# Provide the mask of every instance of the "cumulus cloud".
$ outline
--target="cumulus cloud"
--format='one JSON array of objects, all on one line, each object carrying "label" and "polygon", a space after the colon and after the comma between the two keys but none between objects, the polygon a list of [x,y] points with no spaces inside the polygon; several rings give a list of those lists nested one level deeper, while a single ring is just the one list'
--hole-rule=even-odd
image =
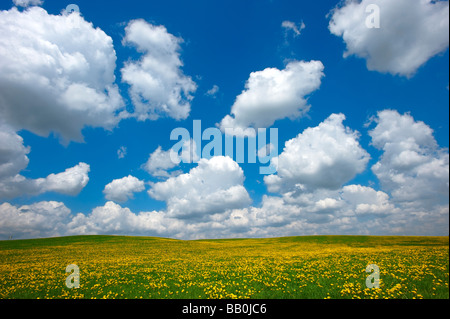
[{"label": "cumulus cloud", "polygon": [[347,185],[342,188],[341,195],[342,200],[346,202],[347,205],[342,205],[346,210],[346,215],[356,214],[357,216],[370,215],[373,217],[383,217],[392,214],[398,213],[399,209],[394,206],[391,202],[388,194],[382,191],[378,191],[370,187],[358,185]]},{"label": "cumulus cloud", "polygon": [[137,235],[156,236],[179,237],[176,235],[182,232],[185,225],[183,222],[176,219],[169,218],[162,212],[155,211],[134,213],[129,209],[113,202],[108,202],[103,206],[96,207],[90,214],[78,214],[69,222],[67,226],[69,234],[81,234],[85,235],[92,234],[103,234],[126,235],[132,234]]},{"label": "cumulus cloud", "polygon": [[16,130],[25,129],[41,136],[46,136],[52,132],[56,133],[66,142],[71,140],[82,141],[81,131],[85,126],[100,127],[111,130],[121,118],[118,114],[123,107],[123,102],[116,85],[114,72],[116,64],[116,57],[112,39],[101,30],[85,20],[76,12],[70,15],[51,15],[39,7],[31,7],[20,13],[15,7],[7,11],[0,11],[0,31],[2,38],[0,45],[0,116]]},{"label": "cumulus cloud", "polygon": [[434,138],[432,129],[423,122],[417,121],[409,114],[400,114],[394,110],[385,110],[378,113],[374,120],[377,124],[375,128],[369,132],[374,146],[384,151],[378,162],[372,166],[372,170],[381,182],[383,188],[390,192],[395,201],[401,202],[403,206],[410,206],[417,209],[422,208],[430,209],[437,205],[448,206],[449,198],[449,154],[447,149],[440,148]]},{"label": "cumulus cloud", "polygon": [[[287,143],[278,160],[283,169],[276,175],[267,176],[266,184],[280,194],[264,195],[260,204],[252,206],[249,194],[244,186],[244,172],[230,157],[219,156],[200,160],[197,167],[193,168],[187,173],[169,177],[164,181],[151,184],[149,195],[155,199],[166,202],[167,208],[160,211],[143,211],[135,212],[112,201],[89,212],[73,214],[62,203],[42,202],[26,206],[17,206],[6,203],[0,205],[0,237],[5,238],[11,235],[17,238],[83,234],[104,234],[158,236],[184,239],[281,236],[325,234],[396,235],[448,235],[448,151],[439,147],[429,126],[407,114],[400,115],[397,111],[385,110],[380,112],[371,121],[377,125],[369,131],[373,146],[381,150],[382,154],[372,169],[381,186],[379,190],[366,185],[346,184],[357,174],[363,171],[367,165],[368,155],[358,143],[359,134],[342,124],[346,116],[339,114],[333,114],[318,126],[307,129]],[[4,128],[7,145],[1,152],[10,156],[22,158],[28,153],[20,138]],[[119,187],[127,184],[123,178],[115,186],[117,196],[123,195],[125,200],[132,196],[135,187]],[[132,185],[143,185],[129,176]],[[64,184],[53,182],[53,187]]]},{"label": "cumulus cloud", "polygon": [[143,53],[140,61],[128,61],[121,71],[123,81],[131,86],[129,91],[134,107],[133,116],[140,120],[155,120],[162,116],[170,117],[179,120],[186,119],[189,115],[191,107],[192,95],[196,90],[197,86],[191,78],[183,74],[181,68],[183,64],[180,58],[180,44],[183,40],[169,33],[164,26],[156,26],[148,23],[143,20],[132,20],[125,29],[126,33],[123,43],[135,46],[138,52]]},{"label": "cumulus cloud", "polygon": [[43,0],[13,0],[14,5],[24,7],[39,5],[41,5],[43,4]]},{"label": "cumulus cloud", "polygon": [[264,180],[270,192],[285,192],[295,188],[305,191],[309,191],[320,188],[331,189],[337,189],[360,173],[364,171],[371,156],[360,146],[358,141],[359,137],[358,133],[343,125],[345,118],[344,114],[333,114],[323,122],[316,127],[307,129],[296,137],[286,142],[283,152],[276,158],[271,159],[278,168],[277,174],[265,176]]},{"label": "cumulus cloud", "polygon": [[151,188],[148,192],[150,196],[158,200],[165,201],[167,205],[167,214],[171,217],[201,217],[205,214],[214,214],[228,209],[244,207],[248,205],[251,201],[248,193],[243,185],[244,179],[243,171],[238,164],[228,157],[221,156],[217,156],[210,159],[201,159],[196,167],[191,169],[189,173],[170,178],[166,181],[153,184]]},{"label": "cumulus cloud", "polygon": [[51,201],[49,202],[40,202],[29,205],[24,205],[19,207],[6,203],[0,204],[0,238],[7,239],[10,235],[14,238],[28,238],[45,237],[60,236],[66,234],[66,226],[70,219],[70,210],[63,203]]},{"label": "cumulus cloud", "polygon": [[12,128],[5,124],[0,121],[0,140],[2,141],[0,145],[0,182],[3,178],[12,176],[18,173],[22,170],[28,166],[29,160],[27,155],[30,151],[30,148],[24,146],[22,137],[17,134]]},{"label": "cumulus cloud", "polygon": [[27,167],[29,160],[27,155],[30,151],[30,147],[25,147],[23,143],[23,139],[8,125],[0,123],[0,137],[2,141],[0,148],[0,199],[7,198],[12,198],[24,195],[36,195],[48,192],[55,192],[68,195],[76,195],[85,187],[89,180],[88,174],[90,170],[90,166],[85,163],[81,163],[58,174],[49,174],[46,178],[30,179],[20,175],[20,172]]},{"label": "cumulus cloud", "polygon": [[154,152],[150,154],[149,158],[143,167],[147,172],[153,176],[158,177],[171,177],[172,173],[167,172],[177,166],[180,162],[179,160],[175,162],[171,159],[179,156],[171,149],[167,151],[162,150],[160,145]]},{"label": "cumulus cloud", "polygon": [[103,191],[106,199],[117,202],[124,202],[132,198],[134,193],[143,191],[145,188],[144,182],[140,180],[133,176],[129,175],[129,176],[114,180],[110,183],[106,185]]},{"label": "cumulus cloud", "polygon": [[54,192],[73,196],[78,195],[87,184],[89,180],[88,174],[90,170],[90,166],[87,164],[82,162],[75,166],[67,169],[63,172],[56,174],[51,174],[44,178],[30,179],[18,174],[13,175],[0,179],[0,199],[9,198],[13,198],[25,195],[37,195],[48,192]]},{"label": "cumulus cloud", "polygon": [[270,127],[277,120],[287,118],[297,118],[302,116],[308,112],[310,108],[307,102],[306,96],[319,88],[321,83],[321,79],[324,75],[323,71],[324,67],[320,61],[293,61],[288,63],[285,69],[281,70],[274,68],[268,68],[262,71],[255,72],[251,73],[245,85],[245,89],[236,99],[231,110],[231,114],[222,119],[220,126],[223,132],[227,129],[234,130],[234,135],[239,135],[248,134],[247,128],[251,127],[256,128],[261,128]]},{"label": "cumulus cloud", "polygon": [[275,149],[275,148],[274,144],[270,143],[267,144],[263,146],[259,149],[258,148],[257,155],[260,160],[261,160],[270,155]]},{"label": "cumulus cloud", "polygon": [[164,151],[160,145],[154,152],[150,154],[149,158],[143,167],[149,174],[155,177],[161,177],[166,178],[178,175],[182,173],[182,171],[178,170],[173,171],[172,169],[178,166],[181,162],[185,163],[189,163],[196,162],[199,160],[196,149],[197,149],[196,143],[191,139],[184,141],[180,154],[176,153],[172,148],[166,151]]},{"label": "cumulus cloud", "polygon": [[66,169],[64,172],[56,174],[51,174],[44,178],[37,179],[35,183],[37,184],[40,189],[39,192],[56,192],[60,193],[74,196],[78,194],[87,184],[89,180],[88,174],[90,170],[90,166],[85,163],[79,163],[79,164],[71,168]]},{"label": "cumulus cloud", "polygon": [[[331,13],[331,19],[329,25],[329,29],[332,34],[342,37],[347,47],[344,57],[354,55],[367,60],[367,69],[410,77],[425,63],[432,57],[447,49],[449,44],[449,1],[417,0],[365,0],[361,1],[347,0],[344,5],[336,8]],[[370,19],[370,14],[365,11],[369,5],[377,5],[380,11],[380,28],[367,28],[365,19]]]}]

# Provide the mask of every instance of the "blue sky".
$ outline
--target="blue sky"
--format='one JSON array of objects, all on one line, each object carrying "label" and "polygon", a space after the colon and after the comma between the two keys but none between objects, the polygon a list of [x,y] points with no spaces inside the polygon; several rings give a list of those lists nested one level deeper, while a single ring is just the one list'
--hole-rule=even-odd
[{"label": "blue sky", "polygon": [[[39,237],[93,233],[159,236],[180,238],[255,237],[320,234],[379,234],[448,235],[448,139],[449,133],[448,2],[399,1],[394,5],[387,0],[367,1],[255,1],[86,1],[19,0],[0,3],[0,134],[3,146],[0,150],[0,237]],[[259,164],[243,163],[221,156],[195,163],[170,164],[168,154],[175,141],[170,140],[171,131],[180,126],[192,133],[193,120],[202,120],[202,128],[215,127],[223,130],[227,123],[238,129],[267,127],[278,128],[277,173],[267,177],[259,173]],[[380,9],[381,28],[368,28],[366,6],[374,2]],[[79,6],[80,13],[67,14],[62,11],[71,3]]]}]

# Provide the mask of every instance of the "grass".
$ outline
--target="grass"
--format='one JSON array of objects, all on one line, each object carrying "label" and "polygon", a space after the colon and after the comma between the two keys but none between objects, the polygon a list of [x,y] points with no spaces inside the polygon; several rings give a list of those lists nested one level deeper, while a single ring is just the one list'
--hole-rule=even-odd
[{"label": "grass", "polygon": [[[449,299],[449,237],[386,237],[364,236],[316,236],[275,238],[183,241],[162,238],[103,236],[74,236],[58,238],[0,241],[0,298],[58,298],[112,298],[157,298],[198,299],[215,298],[295,299],[350,298],[444,298]],[[365,287],[366,267],[370,264],[376,264],[380,269],[380,289],[370,289]],[[80,289],[68,289],[65,284],[68,274],[64,272],[69,263],[78,265],[80,272]]]}]

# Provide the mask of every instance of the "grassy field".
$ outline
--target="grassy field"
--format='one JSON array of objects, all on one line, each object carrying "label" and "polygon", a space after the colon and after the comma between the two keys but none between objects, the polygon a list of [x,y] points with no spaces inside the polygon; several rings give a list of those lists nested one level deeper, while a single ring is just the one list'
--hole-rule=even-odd
[{"label": "grassy field", "polygon": [[[169,239],[137,237],[95,236],[76,236],[59,238],[9,241],[0,241],[0,298],[155,298],[200,299],[213,298],[300,299],[338,298],[449,298],[449,237],[377,237],[355,236],[318,236],[252,239],[181,241]],[[370,264],[376,264],[380,270],[380,289],[366,289],[366,266]],[[76,264],[79,268],[80,288],[71,290],[66,287],[66,267],[70,264]]]}]

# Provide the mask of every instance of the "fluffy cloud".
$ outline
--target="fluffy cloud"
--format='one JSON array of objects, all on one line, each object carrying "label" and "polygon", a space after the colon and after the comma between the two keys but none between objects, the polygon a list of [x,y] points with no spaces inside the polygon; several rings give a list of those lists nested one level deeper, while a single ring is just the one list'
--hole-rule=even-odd
[{"label": "fluffy cloud", "polygon": [[161,116],[167,116],[179,120],[186,119],[190,112],[190,104],[197,87],[190,77],[184,75],[181,69],[182,65],[179,52],[182,39],[169,34],[164,26],[155,26],[142,20],[132,20],[125,29],[126,33],[123,43],[133,45],[143,55],[140,60],[127,62],[121,71],[123,81],[131,86],[129,91],[134,107],[134,115],[138,120],[157,119]]},{"label": "fluffy cloud", "polygon": [[342,188],[341,195],[342,200],[347,203],[341,207],[345,207],[347,215],[355,214],[359,216],[366,215],[370,215],[373,217],[383,217],[392,214],[398,213],[398,209],[391,202],[388,194],[382,191],[377,191],[373,188],[359,185],[348,185]]},{"label": "fluffy cloud", "polygon": [[66,169],[64,172],[56,174],[51,174],[44,178],[37,179],[35,182],[39,189],[39,193],[46,192],[56,192],[60,193],[74,196],[78,194],[87,184],[89,180],[88,174],[90,170],[90,166],[85,163],[79,163],[79,164],[71,168]]},{"label": "fluffy cloud", "polygon": [[282,26],[286,31],[286,35],[287,33],[287,31],[291,31],[294,33],[294,37],[296,37],[300,35],[302,30],[306,28],[305,23],[304,25],[303,20],[299,26],[294,23],[294,22],[285,20],[287,21],[285,21],[282,22]]},{"label": "fluffy cloud", "polygon": [[12,198],[23,195],[36,195],[48,192],[55,192],[70,195],[76,195],[85,187],[89,180],[88,174],[90,169],[89,165],[85,163],[81,163],[58,174],[50,174],[45,178],[29,179],[19,174],[22,170],[26,168],[29,162],[27,155],[30,151],[30,148],[23,145],[23,140],[12,128],[7,125],[0,123],[0,138],[3,142],[0,146],[0,199],[7,198]]},{"label": "fluffy cloud", "polygon": [[364,171],[370,157],[368,153],[358,143],[359,134],[342,124],[345,118],[344,114],[333,114],[316,127],[307,129],[296,137],[286,142],[283,152],[276,158],[272,159],[273,164],[278,167],[277,174],[263,177],[270,192],[285,192],[295,188],[305,191],[311,191],[319,188],[332,189],[337,189],[360,173]]},{"label": "fluffy cloud", "polygon": [[[344,57],[354,55],[366,59],[368,69],[377,71],[406,76],[411,76],[421,66],[432,57],[448,48],[449,42],[449,1],[417,0],[365,0],[361,1],[347,0],[344,5],[333,10],[329,28],[332,34],[342,37],[347,47]],[[380,28],[367,28],[365,19],[370,19],[370,12],[366,14],[366,7],[376,4],[380,10]]]},{"label": "fluffy cloud", "polygon": [[133,176],[129,175],[129,176],[114,180],[110,183],[106,185],[103,191],[106,199],[111,200],[117,202],[124,202],[131,198],[133,198],[133,194],[145,190],[144,182],[140,180]]},{"label": "fluffy cloud", "polygon": [[294,61],[287,64],[285,69],[281,70],[274,68],[268,68],[262,71],[255,72],[251,73],[249,78],[246,83],[245,89],[237,98],[231,109],[231,114],[222,119],[220,126],[223,131],[226,129],[234,129],[234,135],[241,135],[247,133],[246,129],[250,127],[259,128],[270,127],[277,120],[287,118],[297,118],[307,113],[310,107],[307,103],[306,96],[316,90],[320,87],[324,66],[320,61]]},{"label": "fluffy cloud", "polygon": [[212,214],[224,211],[228,209],[244,207],[248,205],[251,201],[249,196],[243,185],[244,179],[244,175],[242,170],[237,163],[228,157],[219,156],[208,159],[201,159],[196,167],[191,169],[189,173],[183,174],[176,177],[172,177],[163,182],[155,183],[148,192],[150,196],[158,200],[167,202],[167,212],[169,217],[201,217],[205,214]]},{"label": "fluffy cloud", "polygon": [[63,203],[51,201],[52,202],[40,202],[29,205],[25,205],[18,207],[12,205],[8,203],[4,203],[0,205],[0,237],[5,239],[12,235],[15,238],[30,238],[43,237],[60,236],[66,234],[66,225],[70,220],[70,211]]},{"label": "fluffy cloud", "polygon": [[24,195],[38,195],[47,192],[54,192],[67,195],[76,196],[86,186],[89,180],[88,174],[90,170],[90,166],[85,163],[79,163],[79,164],[60,173],[56,174],[50,174],[46,178],[30,179],[18,174],[13,175],[0,179],[0,198],[13,198]]},{"label": "fluffy cloud", "polygon": [[325,190],[316,190],[309,193],[295,194],[286,194],[281,197],[263,195],[261,206],[235,209],[215,217],[214,222],[219,222],[223,227],[217,227],[211,232],[205,229],[205,236],[228,237],[263,237],[326,234],[377,234],[381,233],[390,234],[389,224],[383,224],[387,217],[398,212],[389,202],[387,194],[362,185],[349,185],[335,191]]},{"label": "fluffy cloud", "polygon": [[401,202],[403,206],[410,206],[417,209],[421,208],[430,209],[437,205],[448,206],[449,196],[449,155],[448,150],[439,148],[434,138],[432,129],[423,122],[417,121],[409,114],[400,115],[397,111],[391,110],[380,111],[375,119],[377,126],[369,132],[374,146],[383,151],[381,158],[371,169],[381,182],[383,188],[390,192],[395,201]]},{"label": "fluffy cloud", "polygon": [[30,151],[30,148],[23,145],[23,139],[10,127],[4,123],[0,122],[0,140],[2,141],[0,145],[0,182],[3,178],[12,176],[18,173],[25,168],[26,168],[29,162],[27,155]]},{"label": "fluffy cloud", "polygon": [[181,161],[175,161],[177,162],[172,161],[172,158],[176,158],[177,154],[171,149],[167,151],[162,150],[160,145],[154,152],[150,154],[148,161],[142,166],[147,172],[153,176],[158,177],[169,177],[173,174],[167,172],[177,166]]},{"label": "fluffy cloud", "polygon": [[165,213],[156,211],[133,213],[130,209],[121,206],[113,202],[108,202],[103,206],[96,207],[89,215],[78,214],[67,224],[67,234],[80,234],[84,235],[93,234],[134,235],[171,237],[186,238],[185,233],[187,225],[182,221],[167,217]]},{"label": "fluffy cloud", "polygon": [[150,154],[149,158],[143,167],[149,174],[155,177],[160,177],[167,178],[173,176],[177,176],[183,172],[179,170],[171,171],[171,170],[179,165],[183,160],[183,163],[188,163],[197,162],[199,159],[196,149],[197,149],[196,144],[192,139],[184,141],[182,148],[181,153],[178,154],[172,149],[165,151],[159,146],[154,152]]},{"label": "fluffy cloud", "polygon": [[[5,238],[12,235],[17,238],[83,234],[104,234],[158,236],[186,239],[310,235],[321,234],[400,235],[448,235],[448,151],[440,148],[433,137],[433,132],[425,123],[416,121],[408,114],[400,115],[397,111],[386,110],[378,113],[373,121],[377,125],[369,131],[373,145],[383,151],[377,163],[371,168],[380,181],[381,189],[355,184],[344,185],[356,174],[363,171],[368,162],[368,155],[358,143],[358,133],[342,125],[346,116],[339,114],[333,114],[317,127],[309,128],[287,143],[278,160],[282,167],[277,175],[266,177],[277,179],[265,182],[281,194],[271,196],[263,195],[260,205],[252,206],[250,197],[243,185],[244,175],[239,165],[230,158],[220,156],[202,160],[187,173],[176,176],[169,176],[166,181],[154,183],[148,192],[151,197],[166,202],[167,209],[159,211],[145,211],[135,212],[114,202],[110,201],[86,213],[70,214],[70,210],[61,203],[43,202],[25,206],[16,206],[6,203],[0,205],[0,237]],[[26,156],[27,150],[19,137],[10,132],[5,136],[9,146],[2,149],[3,154],[10,154],[11,158]],[[116,193],[126,199],[134,193],[123,188]],[[53,187],[64,184],[55,182]]]},{"label": "fluffy cloud", "polygon": [[20,13],[15,7],[7,11],[0,11],[0,31],[2,38],[0,45],[0,116],[16,130],[25,129],[41,136],[46,136],[51,132],[58,134],[66,141],[74,140],[82,141],[81,131],[85,126],[100,127],[111,129],[117,124],[120,118],[118,114],[123,107],[123,102],[115,82],[116,55],[111,38],[101,30],[93,27],[92,23],[87,22],[76,12],[69,15],[51,15],[39,7],[31,7]]},{"label": "fluffy cloud", "polygon": [[14,5],[23,7],[27,7],[33,5],[39,5],[43,4],[43,0],[13,0]]}]

